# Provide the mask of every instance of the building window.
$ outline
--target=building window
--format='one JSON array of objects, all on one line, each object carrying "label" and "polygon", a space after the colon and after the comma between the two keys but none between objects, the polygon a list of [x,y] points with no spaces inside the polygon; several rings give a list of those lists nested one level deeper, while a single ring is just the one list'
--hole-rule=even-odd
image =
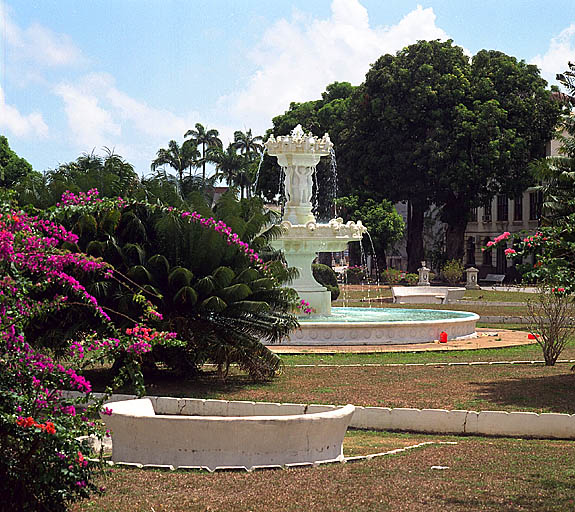
[{"label": "building window", "polygon": [[514,221],[522,221],[523,219],[523,196],[521,195],[517,195],[514,199]]},{"label": "building window", "polygon": [[529,196],[530,202],[530,206],[529,210],[530,212],[529,216],[529,220],[539,220],[541,216],[542,198],[542,192],[530,192]]},{"label": "building window", "polygon": [[506,195],[497,195],[497,221],[508,221],[508,199]]},{"label": "building window", "polygon": [[473,208],[471,210],[470,222],[477,222],[478,216],[478,211],[477,207]]},{"label": "building window", "polygon": [[483,206],[484,211],[482,219],[483,222],[491,222],[492,218],[492,212],[491,201],[489,201],[485,203],[484,208]]},{"label": "building window", "polygon": [[[485,249],[482,254],[483,254],[483,265],[487,265],[490,266],[492,265],[492,251],[490,250]],[[488,242],[490,241],[490,237],[486,237],[483,242],[483,246],[486,247]]]}]

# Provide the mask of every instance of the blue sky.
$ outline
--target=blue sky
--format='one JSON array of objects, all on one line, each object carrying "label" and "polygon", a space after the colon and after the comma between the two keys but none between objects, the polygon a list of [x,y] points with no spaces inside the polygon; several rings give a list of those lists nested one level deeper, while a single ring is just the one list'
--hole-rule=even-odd
[{"label": "blue sky", "polygon": [[497,49],[540,66],[544,77],[552,82],[556,73],[565,70],[569,60],[575,61],[575,0],[558,0],[551,3],[541,0],[400,0],[0,0],[0,133],[7,136],[13,149],[42,171],[74,159],[82,153],[108,146],[134,164],[139,173],[148,173],[151,161],[160,147],[166,147],[170,138],[182,142],[184,132],[198,122],[219,130],[225,142],[232,138],[234,130],[251,128],[258,134],[270,127],[272,117],[284,112],[292,101],[305,101],[318,98],[326,85],[336,80],[360,84],[371,63],[384,53],[392,53],[420,39],[452,39],[471,55],[482,49]]}]

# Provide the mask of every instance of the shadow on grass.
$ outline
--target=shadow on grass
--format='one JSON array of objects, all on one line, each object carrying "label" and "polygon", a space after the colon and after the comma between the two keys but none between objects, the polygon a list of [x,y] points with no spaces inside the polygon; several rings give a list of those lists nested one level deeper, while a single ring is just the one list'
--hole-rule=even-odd
[{"label": "shadow on grass", "polygon": [[[145,373],[146,394],[150,395],[180,397],[207,398],[218,398],[223,395],[262,386],[265,382],[256,383],[248,375],[230,375],[226,381],[222,381],[215,372],[208,372],[204,371],[192,377],[181,375],[165,370],[156,370]],[[91,383],[94,391],[101,392],[113,381],[113,375],[111,369],[96,369],[86,370],[83,374]],[[126,386],[115,391],[119,393],[133,394],[134,390],[130,387]]]},{"label": "shadow on grass", "polygon": [[511,405],[519,408],[523,407],[535,409],[539,409],[543,412],[555,412],[575,414],[575,373],[566,373],[560,375],[526,378],[507,379],[503,381],[483,382],[476,382],[471,384],[477,386],[478,396],[486,401],[504,406]]}]

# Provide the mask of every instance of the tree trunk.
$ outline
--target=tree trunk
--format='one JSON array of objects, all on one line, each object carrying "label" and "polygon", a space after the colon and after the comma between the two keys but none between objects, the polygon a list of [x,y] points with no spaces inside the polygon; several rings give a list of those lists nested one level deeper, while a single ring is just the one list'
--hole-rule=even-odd
[{"label": "tree trunk", "polygon": [[427,203],[422,201],[409,201],[408,206],[407,241],[408,273],[417,273],[417,269],[421,266],[421,262],[424,258],[423,234],[424,220],[424,215],[427,208]]},{"label": "tree trunk", "polygon": [[447,223],[446,236],[446,256],[448,260],[459,260],[463,261],[465,253],[465,233],[468,221],[467,209],[461,200],[454,196],[445,204],[442,218]]},{"label": "tree trunk", "polygon": [[464,237],[467,225],[467,221],[464,219],[451,218],[451,222],[447,223],[446,236],[446,256],[448,260],[461,260],[463,261],[465,253],[465,239]]}]

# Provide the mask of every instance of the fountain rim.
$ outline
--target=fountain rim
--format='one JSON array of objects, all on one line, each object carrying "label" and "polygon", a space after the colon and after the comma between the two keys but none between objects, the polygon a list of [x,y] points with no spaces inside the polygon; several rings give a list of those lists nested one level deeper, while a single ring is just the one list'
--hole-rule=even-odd
[{"label": "fountain rim", "polygon": [[428,320],[409,320],[387,321],[376,321],[354,322],[342,320],[338,320],[330,321],[329,319],[321,320],[312,319],[301,322],[305,327],[315,327],[328,325],[333,326],[350,326],[359,327],[390,326],[405,326],[414,325],[421,326],[430,324],[433,325],[447,322],[452,323],[456,323],[474,321],[480,321],[480,315],[472,312],[453,310],[419,309],[413,308],[363,308],[357,307],[353,309],[399,309],[415,311],[438,311],[444,313],[455,313],[459,314],[463,313],[469,316],[461,317],[447,318]]}]

